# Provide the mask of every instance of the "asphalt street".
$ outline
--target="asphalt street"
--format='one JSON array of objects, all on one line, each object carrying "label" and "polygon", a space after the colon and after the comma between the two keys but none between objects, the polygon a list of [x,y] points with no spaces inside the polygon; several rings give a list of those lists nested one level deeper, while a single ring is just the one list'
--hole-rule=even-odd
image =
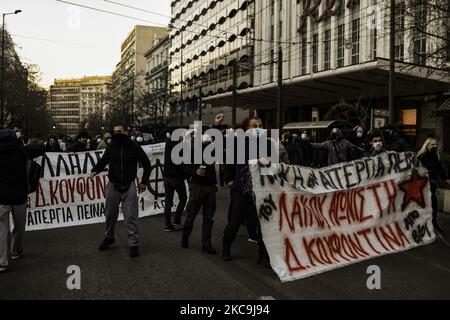
[{"label": "asphalt street", "polygon": [[[182,249],[180,245],[181,232],[164,233],[164,220],[162,215],[141,219],[141,256],[136,259],[130,259],[126,233],[123,222],[118,222],[116,243],[109,251],[99,252],[98,246],[103,237],[104,225],[99,224],[30,232],[26,233],[25,253],[22,259],[11,263],[8,272],[0,274],[0,299],[194,299],[223,299],[228,300],[255,299],[450,299],[450,214],[439,214],[439,221],[447,233],[442,240],[437,240],[432,244],[403,252],[384,256],[292,282],[282,283],[274,272],[257,264],[257,245],[249,242],[246,227],[241,228],[233,248],[234,261],[223,262],[220,255],[222,235],[226,221],[229,193],[225,188],[218,192],[217,209],[213,234],[213,244],[220,253],[214,257],[201,252],[201,216],[197,217],[189,249]],[[381,290],[368,290],[366,283],[368,276],[367,267],[371,265],[378,265],[381,269]],[[68,277],[67,268],[72,265],[80,266],[81,273],[81,290],[68,290],[66,283]]]}]

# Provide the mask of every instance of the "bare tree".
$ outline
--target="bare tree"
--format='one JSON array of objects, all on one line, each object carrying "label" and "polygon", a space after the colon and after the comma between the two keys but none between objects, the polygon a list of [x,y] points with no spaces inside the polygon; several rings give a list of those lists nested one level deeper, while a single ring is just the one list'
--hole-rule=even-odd
[{"label": "bare tree", "polygon": [[406,0],[402,1],[396,1],[395,22],[396,28],[395,33],[396,41],[396,61],[408,62],[399,66],[404,69],[413,69],[419,66],[426,66],[430,67],[427,75],[441,73],[448,76],[448,73],[442,73],[442,71],[448,71],[450,67],[450,0]]},{"label": "bare tree", "polygon": [[5,86],[4,90],[6,107],[5,112],[6,126],[10,127],[16,124],[22,125],[25,133],[31,135],[39,133],[43,137],[49,134],[52,121],[46,107],[47,92],[39,84],[41,80],[41,73],[38,66],[34,64],[23,64],[19,61],[5,55],[6,64],[10,68],[5,68]]}]

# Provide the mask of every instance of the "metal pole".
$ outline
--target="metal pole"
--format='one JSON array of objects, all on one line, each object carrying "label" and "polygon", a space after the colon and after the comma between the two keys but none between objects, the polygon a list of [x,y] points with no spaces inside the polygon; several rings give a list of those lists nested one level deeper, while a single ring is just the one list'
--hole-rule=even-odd
[{"label": "metal pole", "polygon": [[4,51],[5,45],[5,14],[3,14],[2,17],[2,46],[1,67],[1,111],[0,128],[4,128],[4,67],[5,69],[4,63],[5,49]]},{"label": "metal pole", "polygon": [[[167,121],[166,112],[166,107],[168,100],[168,75],[169,73],[168,68],[169,68],[168,65],[165,71],[165,75],[164,90],[163,107],[161,114],[161,123],[163,124],[166,119]],[[167,122],[166,120],[166,124],[167,126]]]},{"label": "metal pole", "polygon": [[236,129],[236,119],[237,99],[237,61],[235,58],[233,61],[233,97],[232,116],[232,125],[233,129]]},{"label": "metal pole", "polygon": [[395,120],[395,109],[394,111],[395,103],[395,0],[390,0],[390,55],[389,78],[389,124],[394,124]]},{"label": "metal pole", "polygon": [[282,79],[282,62],[283,64],[282,57],[282,49],[280,44],[278,52],[278,86],[277,107],[277,124],[279,129],[281,129],[283,125],[283,116],[284,110],[283,110],[282,89],[282,84],[283,86]]},{"label": "metal pole", "polygon": [[202,83],[200,80],[199,93],[199,97],[198,104],[199,102],[198,108],[199,112],[198,119],[200,121],[202,121],[202,87]]},{"label": "metal pole", "polygon": [[[184,125],[183,124],[183,49],[181,49],[181,65],[180,63],[181,69],[181,75],[180,88],[181,86],[180,93],[180,126]],[[181,38],[181,47],[183,44],[183,34],[182,30],[180,34]]]}]

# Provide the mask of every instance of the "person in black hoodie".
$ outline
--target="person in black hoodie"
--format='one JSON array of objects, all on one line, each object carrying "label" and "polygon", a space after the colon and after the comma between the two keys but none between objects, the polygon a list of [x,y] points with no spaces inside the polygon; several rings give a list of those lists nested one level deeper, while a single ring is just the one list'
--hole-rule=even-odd
[{"label": "person in black hoodie", "polygon": [[303,166],[307,167],[311,167],[312,163],[313,163],[314,153],[312,149],[307,131],[303,131],[301,134],[299,139],[293,139],[293,149],[291,146],[291,151],[288,150],[289,155],[289,159],[291,164]]},{"label": "person in black hoodie", "polygon": [[[194,164],[192,151],[192,158],[190,164],[184,164],[183,169],[186,175],[190,177],[190,187],[188,211],[188,215],[185,221],[182,238],[181,245],[184,248],[188,248],[189,244],[189,237],[192,232],[194,221],[200,209],[203,208],[202,244],[202,251],[211,254],[217,254],[217,252],[212,246],[211,241],[212,235],[213,219],[216,209],[216,202],[217,182],[215,166],[214,164]],[[202,150],[208,145],[212,141],[203,141]]]},{"label": "person in black hoodie", "polygon": [[400,152],[411,151],[411,149],[407,142],[406,142],[404,138],[401,137],[396,129],[391,125],[386,125],[383,130],[386,147],[387,151],[393,151]]},{"label": "person in black hoodie", "polygon": [[330,138],[326,141],[321,143],[312,143],[311,145],[315,151],[324,152],[327,156],[327,165],[330,166],[340,163],[346,162],[354,160],[353,157],[356,153],[361,154],[365,151],[363,149],[356,146],[349,141],[343,138],[343,132],[338,128],[333,128],[330,134]]},{"label": "person in black hoodie", "polygon": [[434,138],[427,138],[424,143],[417,155],[418,159],[425,167],[428,170],[432,203],[432,222],[435,229],[441,233],[443,233],[443,231],[437,222],[437,207],[438,203],[436,194],[438,186],[445,183],[450,184],[450,181],[443,167],[438,154],[438,141]]},{"label": "person in black hoodie", "polygon": [[[305,162],[309,166],[312,162],[307,160],[307,157],[311,157],[312,151],[311,149],[306,157],[303,155],[308,152],[304,152],[300,145],[304,141],[297,142],[299,141],[294,141],[293,135],[289,132],[283,134],[282,142],[288,154],[289,163],[293,165],[301,165],[305,166]],[[309,144],[305,143],[306,146],[309,146],[309,150],[312,147]]]},{"label": "person in black hoodie", "polygon": [[126,126],[123,124],[117,124],[114,128],[114,135],[112,139],[112,143],[107,147],[102,157],[92,170],[91,178],[103,171],[109,163],[108,177],[109,181],[107,188],[106,205],[106,227],[105,238],[99,247],[100,252],[105,250],[116,241],[114,231],[118,216],[120,203],[122,203],[122,209],[126,226],[128,230],[128,237],[130,248],[130,257],[139,257],[139,239],[138,216],[138,200],[136,186],[134,182],[137,174],[137,165],[139,161],[143,168],[143,175],[140,182],[137,187],[140,194],[144,192],[150,175],[150,170],[151,166],[148,157],[140,146],[130,140],[127,134]]},{"label": "person in black hoodie", "polygon": [[[223,136],[225,137],[226,136],[226,132],[228,128],[228,125],[224,125],[223,122],[225,118],[224,117],[224,113],[220,110],[216,115],[214,121],[214,125],[213,123],[212,129],[216,129],[221,131]],[[223,164],[219,164],[219,173],[220,187],[224,186],[224,168]],[[224,155],[226,151],[224,148]]]},{"label": "person in black hoodie", "polygon": [[368,135],[365,130],[362,126],[355,126],[351,132],[350,133],[348,139],[351,143],[359,148],[360,149],[354,148],[353,147],[353,152],[352,159],[358,159],[363,157],[370,148],[371,147],[369,143],[368,142]]},{"label": "person in black hoodie", "polygon": [[[187,196],[185,182],[185,174],[181,164],[179,165],[174,164],[171,157],[172,149],[180,142],[167,139],[166,142],[164,157],[164,177],[165,199],[165,208],[164,212],[165,218],[165,231],[168,232],[181,229],[181,217],[187,201]],[[173,204],[173,199],[175,190],[178,193],[179,202],[175,214],[173,223],[171,219],[171,212]]]},{"label": "person in black hoodie", "polygon": [[23,236],[25,232],[26,218],[26,205],[28,190],[28,184],[26,172],[26,167],[28,156],[26,150],[18,140],[14,132],[8,129],[2,129],[0,132],[0,225],[0,272],[5,271],[8,265],[8,236],[10,228],[9,225],[9,214],[12,213],[14,228],[12,232],[12,243],[11,258],[14,260],[20,258],[23,252],[22,245]]},{"label": "person in black hoodie", "polygon": [[[259,254],[258,263],[270,269],[270,259],[263,241],[262,235],[253,193],[251,189],[251,175],[249,169],[248,161],[252,159],[249,149],[250,140],[246,137],[245,148],[245,164],[240,164],[235,158],[235,164],[227,164],[225,167],[225,181],[227,186],[231,189],[232,198],[227,224],[224,230],[223,239],[222,257],[224,261],[230,261],[233,259],[231,253],[231,246],[235,239],[240,226],[245,219],[256,222],[256,232],[255,237],[258,244],[258,252]],[[248,131],[258,137],[262,134],[262,120],[253,116],[248,123]],[[267,140],[269,151],[275,149],[270,140]],[[234,154],[237,155],[237,149]],[[258,159],[260,155],[256,155]]]}]

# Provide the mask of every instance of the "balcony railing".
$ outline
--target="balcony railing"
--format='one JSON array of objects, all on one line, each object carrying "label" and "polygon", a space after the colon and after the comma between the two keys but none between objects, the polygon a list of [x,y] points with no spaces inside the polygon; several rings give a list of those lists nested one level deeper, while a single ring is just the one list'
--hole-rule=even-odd
[{"label": "balcony railing", "polygon": [[154,67],[150,70],[150,74],[154,73],[168,66],[168,61],[166,61]]}]

